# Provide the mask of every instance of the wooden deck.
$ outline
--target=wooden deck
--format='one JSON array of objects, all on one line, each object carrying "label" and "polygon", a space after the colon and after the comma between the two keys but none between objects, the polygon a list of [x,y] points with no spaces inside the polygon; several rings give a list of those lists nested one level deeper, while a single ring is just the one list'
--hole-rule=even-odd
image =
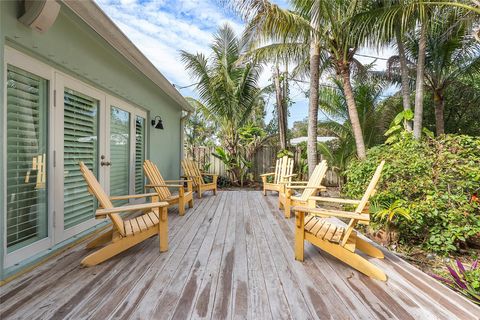
[{"label": "wooden deck", "polygon": [[158,251],[158,238],[152,238],[97,267],[83,268],[78,263],[87,253],[82,243],[1,288],[1,319],[188,319],[192,318],[223,319],[238,318],[261,319],[479,319],[480,308],[436,282],[427,275],[387,251],[386,259],[373,261],[387,273],[389,280],[385,283],[368,278],[306,243],[305,263],[294,261],[293,244],[294,219],[286,220],[278,209],[276,196],[262,196],[260,192],[246,191],[222,191],[215,198],[207,193],[203,199],[195,201],[195,206],[182,217],[173,212],[169,214],[170,250],[162,255]]}]

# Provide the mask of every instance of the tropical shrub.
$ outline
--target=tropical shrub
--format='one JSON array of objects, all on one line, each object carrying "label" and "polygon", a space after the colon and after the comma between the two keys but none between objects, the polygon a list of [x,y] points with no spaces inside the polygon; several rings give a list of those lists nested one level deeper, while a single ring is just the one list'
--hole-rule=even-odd
[{"label": "tropical shrub", "polygon": [[446,277],[438,275],[432,274],[432,277],[442,282],[454,290],[460,292],[476,304],[480,305],[480,269],[478,260],[473,262],[470,268],[466,268],[461,262],[461,261],[457,259],[456,264],[452,264],[449,266],[447,266],[448,273]]},{"label": "tropical shrub", "polygon": [[[402,137],[393,143],[380,145],[369,150],[367,159],[363,161],[353,160],[346,171],[347,182],[342,191],[348,196],[356,198],[361,197],[376,167],[381,160],[387,161],[373,202],[384,204],[386,208],[400,200],[404,207],[409,213],[411,220],[399,216],[396,222],[401,242],[412,244],[420,244],[430,251],[446,254],[466,245],[468,239],[480,234],[480,204],[472,200],[472,196],[480,189],[480,138],[461,135],[445,135],[435,139],[428,138],[418,142],[408,132],[401,132]],[[381,223],[379,215],[371,215],[374,222]]]}]

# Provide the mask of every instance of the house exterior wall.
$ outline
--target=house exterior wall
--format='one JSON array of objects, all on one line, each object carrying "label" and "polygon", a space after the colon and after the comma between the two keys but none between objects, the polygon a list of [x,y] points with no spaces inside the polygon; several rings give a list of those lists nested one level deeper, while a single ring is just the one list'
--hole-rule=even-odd
[{"label": "house exterior wall", "polygon": [[[147,140],[146,157],[156,163],[166,179],[178,179],[180,171],[181,139],[181,107],[149,79],[134,67],[119,53],[77,16],[62,4],[62,8],[53,26],[44,35],[36,32],[20,23],[17,19],[21,10],[20,6],[21,1],[0,1],[0,69],[1,73],[0,82],[1,105],[0,110],[2,117],[0,124],[0,140],[3,144],[6,140],[6,125],[3,118],[6,108],[3,97],[5,88],[4,70],[6,66],[4,62],[4,49],[7,45],[53,67],[58,70],[107,93],[126,101],[147,111]],[[161,116],[164,126],[164,130],[153,129],[149,121],[156,116]],[[7,276],[3,269],[4,243],[0,247],[0,280]],[[3,213],[5,206],[5,184],[0,183],[0,207]],[[0,158],[0,181],[4,181],[5,173],[4,154]],[[5,230],[4,217],[0,221],[0,238],[3,242]]]}]

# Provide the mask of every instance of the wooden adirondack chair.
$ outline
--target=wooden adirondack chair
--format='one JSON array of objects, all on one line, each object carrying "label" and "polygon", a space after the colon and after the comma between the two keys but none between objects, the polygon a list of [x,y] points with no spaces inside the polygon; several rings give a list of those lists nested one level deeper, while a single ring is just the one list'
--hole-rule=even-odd
[{"label": "wooden adirondack chair", "polygon": [[[291,178],[297,175],[292,174],[294,165],[294,159],[287,156],[283,157],[276,160],[275,172],[263,174],[259,176],[262,178],[263,189],[263,193],[265,197],[267,193],[267,190],[280,192],[284,190],[284,184],[291,182]],[[267,182],[267,178],[273,175],[273,182],[271,183]]]},{"label": "wooden adirondack chair", "polygon": [[[327,162],[323,159],[315,168],[309,180],[307,181],[294,181],[289,184],[284,185],[285,190],[283,192],[279,192],[279,209],[284,208],[285,218],[290,218],[291,214],[291,206],[308,206],[315,207],[315,201],[310,199],[310,197],[315,195],[318,191],[325,191],[326,187],[322,186],[321,183],[326,173],[328,167]],[[294,196],[292,191],[297,189],[303,191],[300,196]]]},{"label": "wooden adirondack chair", "polygon": [[[371,257],[380,258],[384,258],[383,252],[367,241],[357,236],[356,232],[354,229],[357,223],[369,224],[370,214],[364,211],[369,199],[374,193],[384,165],[383,160],[377,168],[371,181],[368,186],[366,191],[361,200],[338,199],[334,198],[330,199],[322,197],[311,197],[316,201],[340,203],[357,205],[353,212],[347,211],[318,208],[304,207],[293,207],[296,214],[295,249],[295,260],[304,261],[304,241],[306,240],[366,275],[379,280],[386,281],[387,278],[384,272],[361,256],[355,253],[356,248]],[[327,219],[327,217],[333,217],[351,219],[346,227],[338,225]]]},{"label": "wooden adirondack chair", "polygon": [[[163,201],[168,202],[170,207],[171,206],[178,203],[179,215],[183,216],[185,212],[185,205],[188,201],[189,208],[193,208],[193,201],[192,180],[164,180],[157,166],[149,160],[145,160],[143,166],[145,174],[148,178],[149,184],[145,185],[145,188],[152,189],[159,195],[159,201]],[[173,196],[168,188],[178,188],[178,194]],[[185,181],[187,184],[187,191],[185,191],[184,186]],[[178,183],[176,184],[167,184],[169,183]]]},{"label": "wooden adirondack chair", "polygon": [[[187,159],[183,159],[182,162],[182,167],[184,172],[184,176],[188,179],[191,179],[193,182],[193,190],[197,192],[198,198],[201,198],[203,192],[210,190],[212,190],[215,196],[217,192],[217,183],[218,175],[214,174],[202,173],[199,168],[195,161]],[[209,183],[206,183],[203,178],[205,176],[211,176],[213,181]]]},{"label": "wooden adirondack chair", "polygon": [[[93,266],[98,264],[157,234],[159,235],[160,245],[160,252],[164,252],[168,250],[168,223],[167,208],[169,204],[166,202],[157,202],[158,197],[158,193],[112,197],[108,197],[94,175],[83,162],[80,162],[80,169],[84,178],[87,183],[89,192],[97,198],[100,208],[95,212],[96,218],[104,218],[108,216],[112,223],[112,230],[99,236],[88,244],[86,248],[94,248],[104,244],[108,244],[106,246],[89,255],[82,260],[81,264],[87,266]],[[152,202],[150,203],[114,207],[111,201],[135,198],[143,198],[145,197],[151,197]],[[124,212],[134,212],[143,210],[144,214],[132,219],[125,220],[118,214]]]}]

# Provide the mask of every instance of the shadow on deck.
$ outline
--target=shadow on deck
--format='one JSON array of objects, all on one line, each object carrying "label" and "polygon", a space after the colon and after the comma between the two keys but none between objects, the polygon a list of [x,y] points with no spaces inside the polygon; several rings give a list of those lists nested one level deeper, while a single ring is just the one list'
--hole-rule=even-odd
[{"label": "shadow on deck", "polygon": [[480,309],[474,305],[391,253],[385,251],[386,259],[373,261],[388,274],[389,280],[385,283],[368,278],[310,245],[306,243],[304,264],[293,259],[294,219],[286,220],[278,209],[276,196],[263,197],[260,192],[246,191],[225,191],[214,197],[208,194],[182,217],[172,211],[169,215],[170,250],[162,255],[158,251],[158,239],[154,237],[95,267],[84,268],[79,265],[80,259],[88,254],[82,243],[1,288],[1,305],[2,318],[40,319],[107,319],[111,318],[164,319],[182,319],[197,318],[218,319],[237,318],[260,319],[327,319],[478,319]]}]

